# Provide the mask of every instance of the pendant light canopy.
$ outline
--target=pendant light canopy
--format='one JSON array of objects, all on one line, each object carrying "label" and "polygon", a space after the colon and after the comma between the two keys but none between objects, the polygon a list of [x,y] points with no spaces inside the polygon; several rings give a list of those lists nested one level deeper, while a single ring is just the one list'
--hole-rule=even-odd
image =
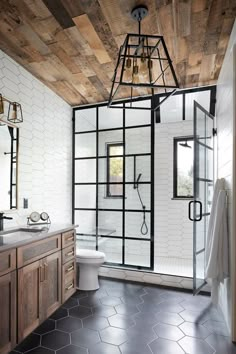
[{"label": "pendant light canopy", "polygon": [[126,90],[129,97],[129,105],[126,104],[126,108],[140,109],[140,107],[135,107],[135,103],[133,102],[133,97],[138,96],[154,95],[163,91],[167,93],[166,97],[155,107],[151,107],[155,111],[168,97],[174,93],[179,86],[177,78],[167,49],[163,36],[141,34],[141,20],[148,15],[148,9],[144,5],[134,8],[131,14],[134,19],[138,21],[139,29],[138,35],[131,33],[127,34],[124,42],[120,49],[114,74],[112,81],[112,85],[108,105],[111,108],[122,108],[114,101],[121,91],[122,90]]}]

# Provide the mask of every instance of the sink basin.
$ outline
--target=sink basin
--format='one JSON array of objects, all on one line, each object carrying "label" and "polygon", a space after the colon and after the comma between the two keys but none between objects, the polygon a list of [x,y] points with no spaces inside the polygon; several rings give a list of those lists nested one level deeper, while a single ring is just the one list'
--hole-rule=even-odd
[{"label": "sink basin", "polygon": [[20,228],[12,230],[7,230],[0,233],[0,246],[14,243],[30,239],[40,233],[45,229],[41,227],[37,228],[37,227],[32,228],[24,227],[20,227]]}]

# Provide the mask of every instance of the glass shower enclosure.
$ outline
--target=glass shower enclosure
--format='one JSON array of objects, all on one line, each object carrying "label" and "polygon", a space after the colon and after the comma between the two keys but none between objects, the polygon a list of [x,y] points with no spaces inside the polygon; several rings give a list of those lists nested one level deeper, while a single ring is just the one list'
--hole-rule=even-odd
[{"label": "glass shower enclosure", "polygon": [[141,109],[128,109],[129,104],[120,102],[120,109],[108,108],[105,104],[76,108],[73,111],[73,223],[80,225],[77,229],[77,244],[79,248],[99,250],[105,253],[107,264],[133,268],[153,270],[154,266],[154,116],[150,109],[151,99],[136,101]]}]

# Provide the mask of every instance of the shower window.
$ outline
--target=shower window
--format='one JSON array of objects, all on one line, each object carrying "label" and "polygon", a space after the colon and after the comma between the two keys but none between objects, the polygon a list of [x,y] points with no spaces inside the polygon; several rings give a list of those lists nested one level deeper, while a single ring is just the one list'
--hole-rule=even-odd
[{"label": "shower window", "polygon": [[108,183],[106,187],[106,197],[123,197],[123,147],[123,143],[108,143],[107,146],[107,183]]},{"label": "shower window", "polygon": [[174,180],[173,191],[173,195],[174,199],[178,198],[182,199],[183,198],[193,198],[193,137],[182,137],[180,138],[174,138],[174,174],[173,178]]}]

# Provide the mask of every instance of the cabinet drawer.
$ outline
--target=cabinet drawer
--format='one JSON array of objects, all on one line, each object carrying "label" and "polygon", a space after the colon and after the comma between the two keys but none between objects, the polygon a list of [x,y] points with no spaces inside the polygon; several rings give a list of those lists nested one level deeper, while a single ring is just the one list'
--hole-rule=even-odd
[{"label": "cabinet drawer", "polygon": [[70,230],[70,231],[63,233],[62,234],[62,248],[64,248],[70,245],[75,243],[76,239],[76,237],[75,230]]},{"label": "cabinet drawer", "polygon": [[76,261],[73,259],[74,260],[70,261],[63,265],[63,271],[62,269],[64,279],[66,279],[66,278],[71,276],[69,275],[76,273]]},{"label": "cabinet drawer", "polygon": [[58,235],[50,237],[44,239],[18,248],[17,251],[17,263],[18,267],[21,267],[31,263],[44,257],[50,254],[58,251],[61,250],[61,235]]},{"label": "cabinet drawer", "polygon": [[76,292],[76,272],[68,274],[67,275],[63,280],[62,287],[62,301],[63,303],[69,298]]},{"label": "cabinet drawer", "polygon": [[71,260],[75,259],[75,254],[76,256],[75,250],[75,246],[73,243],[72,245],[68,247],[63,249],[62,252],[62,263],[64,264]]},{"label": "cabinet drawer", "polygon": [[14,250],[11,250],[0,253],[0,276],[1,276],[10,272],[16,269],[16,249],[12,249]]}]

